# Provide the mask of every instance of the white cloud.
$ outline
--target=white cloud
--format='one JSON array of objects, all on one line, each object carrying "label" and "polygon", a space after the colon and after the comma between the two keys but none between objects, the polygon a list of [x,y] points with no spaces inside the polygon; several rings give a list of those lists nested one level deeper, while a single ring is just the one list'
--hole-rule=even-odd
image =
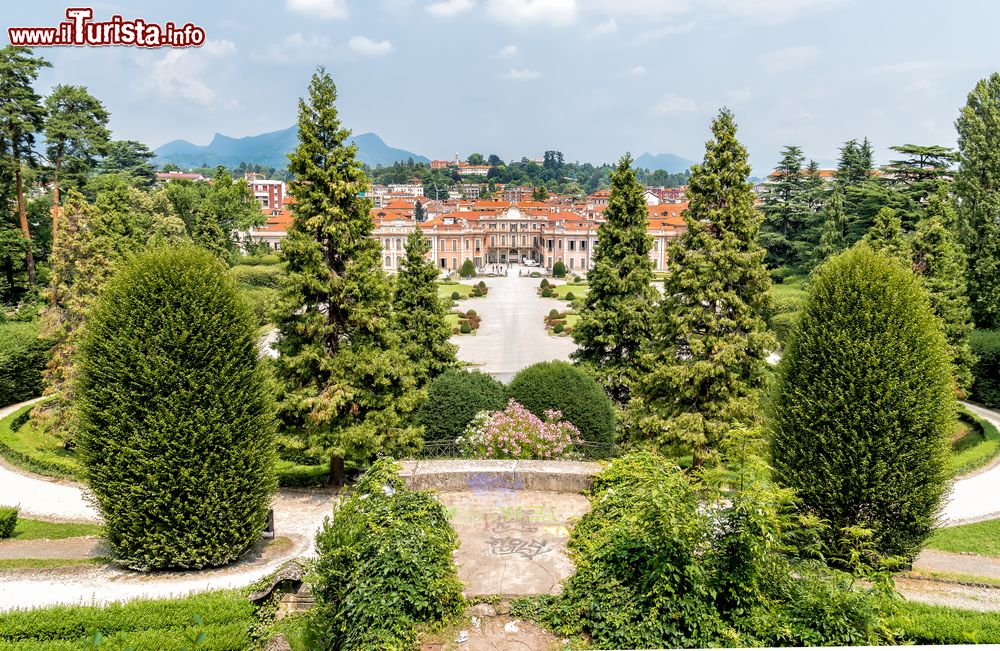
[{"label": "white cloud", "polygon": [[815,63],[819,58],[819,50],[811,46],[792,46],[765,53],[757,57],[757,63],[766,73],[775,74],[803,69]]},{"label": "white cloud", "polygon": [[647,71],[645,67],[641,66],[634,66],[626,71],[626,75],[634,77],[641,77],[646,75]]},{"label": "white cloud", "polygon": [[450,17],[469,10],[475,6],[474,0],[440,0],[429,5],[425,8],[427,12],[437,16],[446,17]]},{"label": "white cloud", "polygon": [[689,97],[679,96],[673,93],[669,93],[662,96],[660,100],[651,108],[651,113],[656,116],[665,117],[679,116],[692,114],[698,112],[698,106],[694,99]]},{"label": "white cloud", "polygon": [[142,65],[148,68],[148,73],[144,77],[143,90],[154,93],[167,100],[181,100],[207,107],[222,106],[226,108],[233,108],[239,104],[235,99],[221,102],[218,93],[202,80],[201,76],[211,62],[227,57],[237,51],[235,44],[228,40],[207,40],[200,48],[180,49],[172,49],[162,56]]},{"label": "white cloud", "polygon": [[348,43],[348,47],[355,52],[365,56],[380,56],[388,53],[394,48],[389,40],[375,41],[364,36],[353,36]]},{"label": "white cloud", "polygon": [[286,0],[286,5],[289,10],[306,15],[313,18],[317,18],[326,20],[331,19],[346,18],[348,14],[346,4],[346,0]]},{"label": "white cloud", "polygon": [[511,58],[516,56],[519,52],[518,46],[513,44],[501,48],[497,54],[498,57],[503,58]]},{"label": "white cloud", "polygon": [[501,78],[518,81],[539,79],[542,75],[538,70],[511,68],[508,72],[502,74]]},{"label": "white cloud", "polygon": [[678,24],[671,24],[641,32],[634,40],[635,45],[640,45],[647,42],[660,39],[667,36],[671,35],[688,33],[694,30],[697,24],[694,21]]},{"label": "white cloud", "polygon": [[850,0],[755,0],[751,3],[744,0],[706,0],[705,5],[721,13],[727,14],[757,22],[770,23],[783,23],[792,21],[803,15],[818,13],[838,8],[846,4]]},{"label": "white cloud", "polygon": [[742,88],[744,89],[736,89],[728,91],[725,95],[725,97],[727,104],[737,105],[744,104],[750,101],[752,94],[748,89]]},{"label": "white cloud", "polygon": [[254,55],[255,59],[267,61],[287,62],[301,60],[306,60],[314,61],[317,55],[328,52],[332,49],[332,42],[327,36],[297,32],[288,36],[280,42],[270,45],[263,53]]},{"label": "white cloud", "polygon": [[497,21],[517,26],[537,23],[555,27],[568,25],[575,21],[577,9],[576,0],[489,0],[488,10],[491,17]]},{"label": "white cloud", "polygon": [[597,34],[610,34],[618,31],[618,25],[616,19],[612,16],[607,20],[597,25],[593,31]]}]

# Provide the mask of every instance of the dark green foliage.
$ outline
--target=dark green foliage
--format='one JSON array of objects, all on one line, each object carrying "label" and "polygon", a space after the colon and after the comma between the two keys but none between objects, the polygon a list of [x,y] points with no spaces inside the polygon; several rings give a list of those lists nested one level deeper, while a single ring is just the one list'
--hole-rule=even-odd
[{"label": "dark green foliage", "polygon": [[660,296],[650,283],[653,279],[653,264],[648,255],[653,243],[647,232],[648,208],[628,154],[619,163],[611,177],[611,187],[607,208],[604,213],[605,222],[599,230],[593,269],[588,273],[589,291],[579,312],[580,319],[573,331],[573,338],[579,347],[573,354],[574,360],[591,367],[611,398],[619,404],[625,404],[629,398],[631,384],[639,373],[636,360],[641,345],[649,338],[654,307]]},{"label": "dark green foliage", "polygon": [[802,258],[806,249],[805,232],[809,224],[812,210],[807,171],[804,167],[805,158],[800,147],[790,145],[783,148],[782,158],[765,189],[760,210],[764,213],[764,221],[760,231],[760,241],[767,251],[766,262],[771,268],[785,265],[796,265]]},{"label": "dark green foliage", "polygon": [[[198,651],[244,651],[255,644],[250,635],[255,623],[254,605],[243,595],[233,590],[203,593],[181,599],[142,600],[98,606],[62,606],[0,613],[0,649],[15,649],[27,651],[72,651],[89,648],[96,634],[100,632],[100,650],[162,651],[168,649],[191,648],[191,640],[202,630],[205,634],[205,642],[197,646]],[[192,621],[196,614],[202,624]]]},{"label": "dark green foliage", "polygon": [[460,324],[460,332],[463,334],[468,334],[472,332],[472,329],[468,321],[462,321]]},{"label": "dark green foliage", "polygon": [[572,301],[576,299],[575,295],[571,292],[567,292],[565,296],[564,295],[564,299],[568,301]]},{"label": "dark green foliage", "polygon": [[287,461],[279,460],[276,466],[276,472],[279,486],[296,488],[317,487],[326,485],[329,480],[329,468],[327,464],[301,465]]},{"label": "dark green foliage", "polygon": [[260,539],[274,485],[274,437],[273,406],[263,369],[258,360],[257,340],[251,314],[222,263],[200,248],[189,246],[143,253],[112,277],[90,316],[80,350],[81,374],[77,388],[79,417],[78,442],[87,477],[106,524],[106,540],[115,557],[128,567],[144,570],[172,567],[193,568],[221,565],[236,559]]},{"label": "dark green foliage", "polygon": [[577,570],[565,583],[561,597],[543,600],[540,616],[561,634],[589,636],[593,648],[681,648],[874,644],[885,641],[882,602],[874,592],[853,587],[851,577],[787,555],[789,534],[802,529],[783,513],[789,497],[781,491],[755,489],[729,490],[724,501],[710,508],[683,472],[659,455],[643,452],[616,459],[596,478],[591,494],[591,509],[574,528],[568,544]]},{"label": "dark green foliage", "polygon": [[560,315],[559,311],[554,308],[550,310],[549,317],[552,318],[558,318]]},{"label": "dark green foliage", "polygon": [[458,291],[454,291],[451,295],[451,299],[454,300],[459,300],[463,297],[461,295]]},{"label": "dark green foliage", "polygon": [[540,288],[544,289],[548,287],[549,287],[550,283],[547,279],[543,278],[540,283]]},{"label": "dark green foliage", "polygon": [[561,323],[556,323],[553,327],[553,332],[557,334],[559,334],[563,332],[564,328],[564,324],[560,322]]},{"label": "dark green foliage", "polygon": [[993,73],[988,78],[980,80],[970,94],[956,121],[960,164],[955,187],[959,200],[960,237],[968,258],[968,291],[975,323],[978,328],[995,329],[1000,327],[1000,116],[1000,73]]},{"label": "dark green foliage", "polygon": [[271,265],[248,265],[242,264],[232,268],[231,272],[236,280],[240,283],[252,287],[259,287],[276,289],[281,287],[282,283],[283,268],[279,264]]},{"label": "dark green foliage", "polygon": [[912,601],[903,601],[899,607],[899,611],[889,623],[891,627],[901,631],[903,640],[920,645],[1000,644],[1000,613],[969,610],[924,604]]},{"label": "dark green foliage", "polygon": [[462,434],[473,417],[480,411],[494,411],[503,409],[507,402],[508,394],[505,385],[492,377],[478,371],[450,370],[434,379],[429,386],[427,399],[416,413],[418,423],[424,426],[424,439],[428,441],[453,440]]},{"label": "dark green foliage", "polygon": [[430,243],[418,226],[407,238],[405,258],[401,262],[396,278],[393,302],[393,309],[403,348],[413,363],[418,386],[423,387],[431,380],[456,364],[456,347],[448,342],[451,332],[446,320],[445,309],[438,297],[436,280],[438,272],[432,260],[427,257],[431,247]]},{"label": "dark green foliage", "polygon": [[49,358],[50,342],[38,338],[38,322],[11,322],[0,324],[0,405],[6,405],[30,399],[40,395],[43,387],[42,373]]},{"label": "dark green foliage", "polygon": [[798,491],[803,509],[829,522],[825,540],[827,556],[844,558],[847,554],[840,542],[846,527],[870,528],[877,553],[912,559],[933,527],[947,477],[947,440],[955,419],[955,402],[947,346],[920,280],[896,260],[861,245],[829,260],[813,276],[797,330],[785,348],[769,416],[773,436],[771,454],[777,481]]},{"label": "dark green foliage", "polygon": [[542,297],[547,298],[552,297],[553,293],[551,288],[549,287],[545,287],[542,291],[541,295]]},{"label": "dark green foliage", "polygon": [[552,275],[557,278],[564,278],[566,275],[566,268],[565,263],[561,260],[557,260],[553,266]]},{"label": "dark green foliage", "polygon": [[444,505],[429,492],[408,491],[398,474],[398,464],[384,456],[359,480],[350,496],[335,506],[332,516],[316,535],[318,557],[310,583],[318,604],[310,616],[309,633],[314,648],[342,651],[367,651],[375,649],[390,651],[410,651],[416,640],[414,627],[421,623],[438,621],[463,610],[464,604],[452,554],[458,546],[457,536],[451,526]]},{"label": "dark green foliage", "polygon": [[570,422],[578,428],[584,440],[588,442],[607,444],[614,443],[615,415],[613,404],[598,383],[581,369],[563,361],[553,361],[534,364],[519,371],[510,383],[510,396],[538,417],[543,418],[545,410],[556,410],[562,412],[562,419]]},{"label": "dark green foliage", "polygon": [[1000,330],[975,330],[972,335],[970,341],[972,351],[977,360],[972,369],[974,379],[971,389],[970,398],[992,408],[1000,408]]},{"label": "dark green foliage", "polygon": [[481,280],[477,284],[477,286],[482,289],[486,289],[486,285],[485,281]]},{"label": "dark green foliage", "polygon": [[[473,278],[476,274],[476,270],[474,264],[471,259],[466,259],[463,263],[459,271],[459,275],[465,278]],[[431,263],[432,268],[434,263]]]},{"label": "dark green foliage", "polygon": [[0,540],[11,538],[17,525],[19,509],[15,506],[0,506]]},{"label": "dark green foliage", "polygon": [[751,424],[756,414],[756,399],[765,382],[766,357],[775,344],[764,321],[770,302],[770,278],[763,264],[765,250],[757,243],[760,215],[755,209],[746,150],[737,138],[734,116],[724,109],[712,123],[713,140],[707,141],[703,164],[694,166],[688,191],[689,205],[683,216],[688,229],[669,246],[670,263],[652,337],[642,357],[642,367],[648,371],[637,380],[629,409],[634,418],[636,435],[664,449],[694,454],[695,466],[719,443],[736,423]]}]

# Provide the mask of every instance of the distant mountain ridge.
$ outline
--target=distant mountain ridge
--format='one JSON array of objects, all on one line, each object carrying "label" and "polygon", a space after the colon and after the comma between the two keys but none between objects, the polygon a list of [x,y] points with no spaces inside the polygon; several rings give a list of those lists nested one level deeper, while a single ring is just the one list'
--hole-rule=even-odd
[{"label": "distant mountain ridge", "polygon": [[669,173],[679,173],[688,170],[695,162],[671,153],[656,154],[655,155],[645,152],[633,161],[633,167],[641,169],[658,170],[663,170]]},{"label": "distant mountain ridge", "polygon": [[[155,150],[156,156],[155,162],[159,164],[172,163],[183,168],[206,166],[211,167],[222,165],[236,168],[240,163],[257,164],[282,169],[287,167],[287,156],[297,145],[297,125],[285,129],[236,139],[217,132],[208,145],[197,145],[185,140],[174,140],[163,145]],[[364,133],[350,138],[358,147],[358,160],[373,167],[379,165],[386,166],[412,158],[416,162],[430,163],[429,159],[406,150],[390,147],[376,133]]]}]

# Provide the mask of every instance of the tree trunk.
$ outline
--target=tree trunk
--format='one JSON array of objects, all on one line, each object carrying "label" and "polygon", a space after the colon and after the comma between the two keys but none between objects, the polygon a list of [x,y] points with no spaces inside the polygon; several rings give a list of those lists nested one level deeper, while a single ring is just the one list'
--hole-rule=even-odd
[{"label": "tree trunk", "polygon": [[692,469],[695,470],[700,469],[703,465],[703,458],[701,453],[704,451],[704,447],[703,443],[698,445],[694,446],[692,456]]},{"label": "tree trunk", "polygon": [[[53,204],[51,217],[52,221],[51,228],[51,250],[54,250],[57,236],[59,211],[59,170],[62,162],[57,158],[55,162],[55,166],[53,190]],[[56,304],[56,294],[54,290],[50,292],[50,305],[54,307]]]},{"label": "tree trunk", "polygon": [[26,253],[26,262],[29,278],[29,284],[33,286],[35,283],[35,272],[33,255],[30,242],[31,238],[30,231],[26,215],[26,208],[24,196],[23,181],[22,171],[20,161],[16,161],[16,170],[15,174],[16,184],[16,193],[19,219],[21,229],[25,237],[29,242]]},{"label": "tree trunk", "polygon": [[338,487],[344,486],[346,479],[344,467],[344,460],[342,457],[331,455],[330,460],[330,473],[329,482],[331,486]]}]

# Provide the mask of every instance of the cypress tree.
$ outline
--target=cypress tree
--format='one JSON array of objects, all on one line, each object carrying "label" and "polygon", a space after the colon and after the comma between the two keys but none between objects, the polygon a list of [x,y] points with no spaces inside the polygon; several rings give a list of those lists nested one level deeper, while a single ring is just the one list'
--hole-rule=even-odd
[{"label": "cypress tree", "polygon": [[956,412],[946,342],[920,280],[899,260],[861,245],[830,259],[814,273],[796,330],[784,351],[769,414],[772,433],[771,454],[777,482],[797,491],[803,510],[827,520],[830,527],[824,531],[827,555],[845,560],[851,551],[840,547],[845,527],[868,527],[878,553],[912,558],[932,528],[947,479],[947,443]]},{"label": "cypress tree", "polygon": [[648,211],[641,186],[636,179],[630,154],[622,157],[612,175],[609,199],[604,215],[605,222],[598,231],[597,249],[593,259],[594,267],[588,273],[589,292],[579,313],[581,318],[571,333],[579,348],[572,354],[575,360],[591,367],[609,395],[621,405],[628,401],[631,384],[637,374],[637,355],[641,345],[649,336],[658,293],[651,285],[653,278],[653,265],[649,255],[653,240],[647,233]]},{"label": "cypress tree", "polygon": [[422,386],[456,364],[456,347],[449,342],[451,330],[446,321],[445,309],[437,294],[436,280],[438,272],[432,260],[427,257],[431,247],[429,241],[418,226],[407,238],[405,255],[396,278],[393,308],[400,334],[407,353],[416,366],[418,383]]},{"label": "cypress tree", "polygon": [[1000,329],[1000,73],[993,73],[989,78],[979,81],[971,93],[956,122],[958,137],[960,167],[956,179],[956,193],[959,198],[960,237],[968,258],[968,293],[976,326],[985,329]]},{"label": "cypress tree", "polygon": [[818,239],[818,243],[812,253],[810,261],[812,268],[821,264],[829,257],[843,251],[847,245],[849,222],[844,209],[843,193],[839,188],[835,188],[830,194],[826,203],[821,212],[823,220]]},{"label": "cypress tree", "polygon": [[757,242],[760,217],[755,208],[747,153],[737,139],[734,116],[724,108],[712,124],[713,139],[707,142],[703,164],[692,167],[688,196],[690,203],[684,214],[687,230],[670,248],[670,267],[650,349],[642,362],[648,373],[637,382],[632,409],[641,434],[661,445],[694,451],[696,464],[707,449],[716,445],[734,423],[752,421],[756,395],[765,382],[765,358],[774,344],[762,316],[769,303],[769,276],[763,265],[764,250]]},{"label": "cypress tree", "polygon": [[356,145],[346,142],[351,133],[341,125],[335,105],[336,86],[322,67],[312,76],[307,99],[300,99],[298,117],[299,144],[290,155],[289,171],[296,176],[291,185],[293,221],[281,250],[288,269],[276,321],[278,331],[276,373],[281,386],[278,416],[314,449],[330,456],[332,482],[343,484],[345,456],[364,464],[380,453],[404,453],[418,442],[418,430],[407,418],[420,401],[410,361],[400,346],[392,320],[390,283],[381,268],[381,245],[369,236],[374,227],[370,201],[362,196],[369,183],[356,154]]},{"label": "cypress tree", "polygon": [[195,568],[225,564],[239,557],[258,541],[266,525],[270,496],[275,487],[274,418],[268,381],[259,361],[255,320],[224,265],[201,248],[188,246],[143,253],[113,275],[88,318],[80,349],[80,373],[76,392],[79,424],[77,437],[90,488],[105,521],[105,538],[117,560],[134,569]]}]

